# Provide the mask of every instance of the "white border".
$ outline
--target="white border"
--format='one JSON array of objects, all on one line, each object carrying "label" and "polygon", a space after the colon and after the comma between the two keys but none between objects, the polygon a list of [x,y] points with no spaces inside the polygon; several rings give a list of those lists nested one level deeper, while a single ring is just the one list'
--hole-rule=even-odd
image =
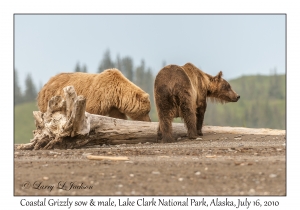
[{"label": "white border", "polygon": [[[32,0],[28,1],[14,0],[2,0],[0,4],[0,32],[0,51],[1,69],[0,94],[2,98],[0,113],[2,117],[0,122],[2,146],[1,164],[2,168],[1,201],[1,206],[19,210],[21,197],[13,197],[13,135],[13,14],[16,13],[287,13],[287,19],[287,103],[287,124],[287,158],[288,162],[287,167],[287,197],[270,197],[271,199],[280,201],[280,207],[298,207],[299,178],[298,149],[299,142],[297,129],[299,122],[299,105],[298,76],[300,59],[299,32],[299,11],[297,1],[260,1],[256,0],[248,1],[225,1],[221,0],[201,1],[197,0],[191,1],[164,1],[160,0],[144,1],[123,1],[119,0],[101,1],[60,1],[56,0],[50,1],[42,1]],[[78,199],[89,200],[89,197],[75,197]],[[268,197],[258,197],[262,199],[268,199]],[[174,199],[180,199],[180,197],[174,197]],[[28,199],[35,197],[25,197]]]}]

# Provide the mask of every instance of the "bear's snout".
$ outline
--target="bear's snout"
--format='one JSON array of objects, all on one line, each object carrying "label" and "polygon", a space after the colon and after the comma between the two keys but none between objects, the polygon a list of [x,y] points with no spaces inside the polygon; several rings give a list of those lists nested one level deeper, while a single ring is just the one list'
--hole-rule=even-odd
[{"label": "bear's snout", "polygon": [[231,102],[236,102],[240,99],[240,95],[234,94],[237,96],[233,97],[233,98]]}]

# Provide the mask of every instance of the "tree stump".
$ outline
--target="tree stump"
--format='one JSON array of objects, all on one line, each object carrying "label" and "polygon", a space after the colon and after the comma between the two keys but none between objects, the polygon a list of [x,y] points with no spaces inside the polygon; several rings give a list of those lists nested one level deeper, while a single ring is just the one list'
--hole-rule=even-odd
[{"label": "tree stump", "polygon": [[[98,115],[91,114],[85,111],[86,105],[86,99],[82,96],[77,96],[73,86],[68,86],[63,89],[64,93],[64,98],[57,96],[52,97],[48,103],[47,111],[44,113],[37,111],[33,112],[36,128],[33,132],[34,137],[30,143],[19,145],[18,149],[36,150],[39,149],[70,149],[96,145],[109,144],[111,145],[124,143],[129,144],[151,142],[156,142],[157,134],[158,122],[148,122],[125,120]],[[218,133],[253,134],[281,135],[285,135],[285,130],[257,129],[210,126],[203,126],[203,133],[214,132]],[[187,136],[187,131],[183,123],[173,123],[172,127],[174,139]]]}]

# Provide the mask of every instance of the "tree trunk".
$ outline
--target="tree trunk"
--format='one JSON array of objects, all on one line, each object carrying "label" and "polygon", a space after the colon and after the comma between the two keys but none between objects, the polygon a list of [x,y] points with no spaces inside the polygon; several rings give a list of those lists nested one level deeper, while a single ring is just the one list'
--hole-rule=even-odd
[{"label": "tree trunk", "polygon": [[[85,146],[108,144],[132,144],[142,142],[156,142],[158,122],[144,122],[118,119],[99,115],[96,115],[85,112],[86,100],[83,96],[77,96],[73,86],[67,86],[64,89],[65,100],[60,96],[55,96],[50,99],[46,113],[38,111],[34,111],[35,124],[37,129],[33,131],[34,137],[28,144],[19,145],[18,149],[51,149],[55,148],[64,149],[79,148]],[[257,129],[223,127],[209,126],[203,126],[203,133],[208,133],[212,132],[221,133],[250,134],[285,135],[285,130]],[[172,127],[173,131],[173,135],[176,140],[179,137],[187,137],[187,132],[183,123],[173,123]]]}]

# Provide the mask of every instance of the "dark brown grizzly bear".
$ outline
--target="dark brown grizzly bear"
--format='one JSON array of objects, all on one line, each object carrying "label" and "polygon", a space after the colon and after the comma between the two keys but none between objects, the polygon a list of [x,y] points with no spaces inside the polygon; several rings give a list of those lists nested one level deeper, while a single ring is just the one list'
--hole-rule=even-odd
[{"label": "dark brown grizzly bear", "polygon": [[202,136],[202,126],[208,98],[222,103],[231,102],[237,102],[240,97],[235,91],[233,91],[229,83],[222,78],[222,70],[216,76],[212,76],[202,71],[190,63],[186,63],[184,66],[172,65],[166,66],[159,71],[155,79],[154,88],[154,96],[159,119],[158,134],[158,140],[162,140],[162,142],[173,142],[174,140],[172,136],[172,122],[174,118],[179,117],[183,118],[183,119],[188,131],[188,137],[191,139],[195,138],[199,135]]}]

